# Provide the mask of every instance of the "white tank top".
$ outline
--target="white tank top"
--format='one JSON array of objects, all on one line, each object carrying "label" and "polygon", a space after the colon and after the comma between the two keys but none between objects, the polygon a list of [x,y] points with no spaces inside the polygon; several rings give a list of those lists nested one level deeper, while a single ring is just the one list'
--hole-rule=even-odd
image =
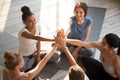
[{"label": "white tank top", "polygon": [[[37,50],[36,45],[37,41],[36,40],[24,38],[25,37],[21,36],[22,33],[26,31],[29,33],[30,33],[25,27],[21,29],[18,35],[19,41],[19,53],[23,55],[23,56],[27,56],[31,55]],[[39,24],[36,24],[36,31],[35,36],[41,35],[40,34],[40,29]]]}]

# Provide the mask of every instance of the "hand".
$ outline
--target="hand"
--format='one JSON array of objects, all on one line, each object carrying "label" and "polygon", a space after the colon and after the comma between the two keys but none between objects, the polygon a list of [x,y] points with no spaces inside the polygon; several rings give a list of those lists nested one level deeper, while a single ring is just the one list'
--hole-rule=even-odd
[{"label": "hand", "polygon": [[64,34],[64,30],[62,29],[57,32],[57,36],[55,38],[56,43],[60,45],[61,47],[65,47],[66,46],[66,42]]},{"label": "hand", "polygon": [[58,37],[62,36],[64,39],[66,36],[64,32],[64,29],[60,29],[59,31],[58,29],[57,36]]}]

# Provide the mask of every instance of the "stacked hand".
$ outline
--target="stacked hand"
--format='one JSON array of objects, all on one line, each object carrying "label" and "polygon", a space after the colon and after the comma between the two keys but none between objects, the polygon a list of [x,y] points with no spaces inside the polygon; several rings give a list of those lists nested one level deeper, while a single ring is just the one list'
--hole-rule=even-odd
[{"label": "stacked hand", "polygon": [[65,47],[66,45],[66,43],[64,31],[62,28],[60,31],[59,29],[55,38],[56,43],[60,45],[61,47]]}]

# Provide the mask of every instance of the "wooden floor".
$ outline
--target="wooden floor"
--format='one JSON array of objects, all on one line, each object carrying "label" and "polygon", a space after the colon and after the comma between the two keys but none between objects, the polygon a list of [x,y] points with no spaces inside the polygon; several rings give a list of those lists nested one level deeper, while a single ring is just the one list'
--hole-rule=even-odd
[{"label": "wooden floor", "polygon": [[[66,23],[68,18],[72,15],[73,15],[73,7],[75,2],[79,1],[83,1],[87,3],[89,7],[90,6],[97,7],[106,8],[107,10],[104,21],[101,33],[99,39],[100,41],[103,36],[104,38],[104,35],[111,32],[119,35],[120,37],[120,0],[33,0],[0,0],[0,35],[6,33],[7,33],[17,39],[18,37],[18,33],[20,29],[24,26],[21,20],[21,16],[22,14],[20,10],[21,6],[27,5],[28,6],[31,8],[31,12],[32,10],[35,14],[37,19],[37,22],[41,23],[41,26],[44,26],[44,28],[41,28],[41,34],[46,37],[53,37],[53,33],[55,33],[57,29],[64,27],[65,23]],[[4,46],[5,48],[5,46],[9,48],[11,46],[7,44],[5,45],[0,45],[0,48]],[[2,42],[9,40],[10,38],[6,40],[6,37],[5,39],[1,39],[3,40]],[[11,49],[17,51],[16,47]],[[13,43],[14,45],[14,42]]]}]

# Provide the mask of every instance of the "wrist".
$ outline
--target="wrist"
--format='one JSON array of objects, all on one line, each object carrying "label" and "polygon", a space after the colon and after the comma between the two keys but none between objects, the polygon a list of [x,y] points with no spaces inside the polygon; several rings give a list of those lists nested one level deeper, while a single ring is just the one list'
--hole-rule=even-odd
[{"label": "wrist", "polygon": [[65,46],[62,46],[62,47],[65,51],[67,48],[66,44]]}]

